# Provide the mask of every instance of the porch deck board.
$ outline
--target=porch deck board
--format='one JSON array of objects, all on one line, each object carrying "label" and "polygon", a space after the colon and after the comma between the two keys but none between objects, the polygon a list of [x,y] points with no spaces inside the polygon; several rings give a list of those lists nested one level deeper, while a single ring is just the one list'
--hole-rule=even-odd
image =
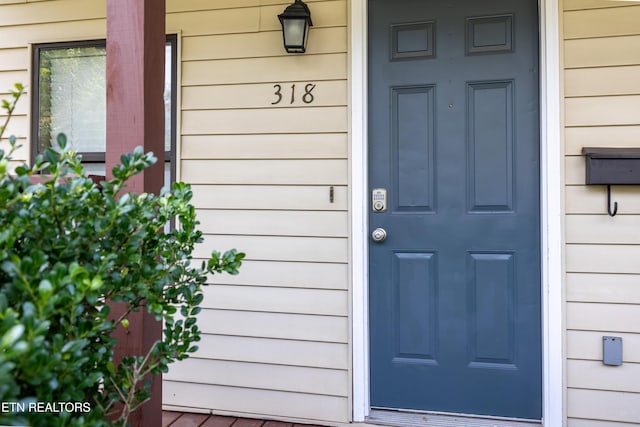
[{"label": "porch deck board", "polygon": [[162,427],[323,427],[318,425],[295,424],[291,423],[269,420],[254,419],[202,414],[184,413],[173,411],[163,411],[162,423]]}]

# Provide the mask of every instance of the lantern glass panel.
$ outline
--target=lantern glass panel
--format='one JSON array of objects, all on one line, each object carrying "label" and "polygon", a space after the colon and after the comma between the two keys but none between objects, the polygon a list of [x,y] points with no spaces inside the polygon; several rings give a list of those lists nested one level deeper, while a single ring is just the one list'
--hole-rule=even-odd
[{"label": "lantern glass panel", "polygon": [[289,18],[283,20],[283,26],[285,45],[288,51],[304,52],[304,48],[306,36],[306,19],[295,19]]}]

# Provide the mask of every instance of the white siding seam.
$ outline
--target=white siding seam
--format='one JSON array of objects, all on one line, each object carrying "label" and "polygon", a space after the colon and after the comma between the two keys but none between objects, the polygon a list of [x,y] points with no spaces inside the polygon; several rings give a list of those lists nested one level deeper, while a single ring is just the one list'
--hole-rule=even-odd
[{"label": "white siding seam", "polygon": [[[280,212],[284,211],[303,212],[340,212],[344,213],[349,211],[346,209],[334,209],[330,210],[322,209],[298,209],[284,208],[280,209],[275,208],[271,209],[268,209],[268,211]],[[199,210],[206,210],[213,211],[224,210],[228,210],[228,208],[224,207],[217,208],[217,207],[212,208],[208,207],[204,208],[195,207]],[[245,211],[262,211],[265,209],[247,208],[245,209],[239,209]],[[285,261],[288,262],[314,262],[310,261]],[[22,139],[23,140],[27,138],[22,137],[17,137],[18,140]],[[207,260],[204,258],[196,258],[199,260]],[[585,213],[584,215],[592,215],[594,214]],[[621,215],[625,213],[619,213],[616,215]],[[306,236],[295,236],[298,237],[308,237]],[[584,214],[575,214],[578,215],[582,215]],[[324,187],[324,185],[320,187]]]},{"label": "white siding seam", "polygon": [[624,34],[604,35],[589,36],[579,37],[568,37],[564,39],[565,42],[569,41],[584,40],[593,40],[610,39],[627,38],[632,37],[636,37],[640,35],[639,33],[628,33]]},{"label": "white siding seam", "polygon": [[[563,69],[565,70],[575,70],[598,69],[608,68],[629,67],[637,67],[640,63],[640,62],[636,63],[627,63],[619,65],[600,65],[578,66],[567,66]],[[571,96],[567,96],[564,98],[571,98]],[[564,126],[567,127],[572,127],[570,126]]]},{"label": "white siding seam", "polygon": [[[348,263],[346,262],[341,262],[319,261],[309,261],[305,260],[301,261],[293,260],[269,260],[255,259],[253,260],[248,258],[244,258],[244,261],[249,261],[272,262],[296,263],[306,264],[304,263],[313,264],[332,264],[343,265]],[[205,261],[208,259],[203,258],[195,257],[191,261]],[[289,286],[284,286],[287,287]]]},{"label": "white siding seam", "polygon": [[[221,308],[215,307],[210,307],[201,305],[202,310],[212,310],[222,312],[232,312],[243,313],[241,312],[258,313],[279,314],[296,315],[310,317],[320,317],[327,318],[325,317],[343,319],[348,318],[347,314],[342,315],[324,314],[319,314],[304,312],[271,311],[264,310],[248,309]],[[318,342],[323,342],[314,339],[308,341]],[[307,341],[307,340],[294,339],[294,341]],[[300,289],[307,289],[305,288],[297,288]]]},{"label": "white siding seam", "polygon": [[[319,110],[327,108],[346,107],[348,104],[340,103],[333,104],[326,104],[321,106],[311,107],[287,106],[281,106],[277,107],[271,106],[255,107],[257,106],[243,107],[222,107],[200,108],[187,108],[181,110],[183,111],[195,112],[204,111],[206,112],[211,111],[225,111],[262,110],[270,110],[274,109],[283,110]],[[310,135],[323,134],[344,134],[347,132],[309,132]],[[276,158],[269,157],[267,159],[271,160]],[[261,133],[258,135],[265,135],[265,133]],[[273,133],[269,135],[279,135]],[[264,159],[255,159],[259,161]],[[291,158],[283,158],[287,160]],[[290,84],[290,81],[286,82]],[[304,133],[299,135],[305,135]]]},{"label": "white siding seam", "polygon": [[613,302],[586,300],[571,300],[567,299],[568,304],[570,302],[576,304],[585,304],[603,306],[623,306],[636,307],[640,304],[633,302]]},{"label": "white siding seam", "polygon": [[[640,395],[640,392],[630,391],[618,389],[610,389],[599,387],[593,387],[595,386],[588,387],[584,387],[570,386],[566,388],[569,390],[581,390],[598,391],[614,393],[621,393],[629,395]],[[627,363],[629,362],[624,362]]]},{"label": "white siding seam", "polygon": [[[282,55],[275,55],[273,56],[256,56],[240,57],[200,59],[190,59],[182,61],[183,64],[207,62],[224,62],[266,59],[274,59],[279,58],[284,59],[289,57]],[[337,50],[330,52],[305,53],[305,57],[334,56],[339,55],[343,56],[347,54],[347,52],[342,50]],[[257,81],[251,81],[244,83],[232,83],[236,85],[247,84],[254,84],[264,82],[261,80]],[[229,83],[220,83],[217,85],[224,85]],[[332,80],[344,80],[344,78],[340,79],[329,79]],[[183,86],[191,86],[188,84],[183,84]]]},{"label": "white siding seam", "polygon": [[[244,83],[237,83],[233,82],[225,83],[218,83],[184,84],[181,87],[219,87],[250,86],[261,86],[278,83],[283,83],[280,81],[273,80],[275,81],[264,81]],[[334,78],[314,78],[313,82],[344,82],[344,79]],[[288,79],[285,83],[299,83],[308,82],[310,79]],[[285,108],[272,105],[260,108]],[[182,63],[191,62],[199,62],[203,60],[187,60]],[[193,108],[182,108],[183,111],[198,110]],[[332,133],[343,134],[348,132],[334,132]],[[299,134],[307,134],[310,132],[302,132]],[[15,71],[13,70],[3,70],[0,72],[9,71]],[[262,135],[270,135],[268,132]],[[635,65],[628,65],[629,67],[633,67]],[[210,108],[205,108],[202,110],[207,110]],[[236,133],[228,135],[237,135]],[[599,68],[597,67],[588,67],[591,68]],[[238,60],[242,58],[234,58]],[[294,109],[298,107],[290,107]]]},{"label": "white siding seam", "polygon": [[232,363],[248,363],[259,364],[272,365],[282,367],[304,368],[307,369],[320,369],[332,371],[337,372],[348,372],[350,368],[346,367],[334,367],[323,365],[300,364],[290,363],[285,363],[279,364],[271,362],[263,362],[252,360],[246,361],[248,360],[229,358],[225,358],[215,357],[217,358],[201,357],[197,358],[193,356],[189,357],[192,358],[207,361],[229,362]]},{"label": "white siding seam", "polygon": [[[269,366],[302,368],[344,372],[348,372],[349,368],[345,367],[343,368],[312,365],[296,364],[253,361],[240,360],[231,358],[209,357],[198,357],[196,352],[195,355],[191,355],[187,360],[192,359],[208,361],[230,362]],[[189,380],[184,382],[190,382]]]},{"label": "white siding seam", "polygon": [[607,421],[595,419],[585,418],[569,417],[568,420],[573,421],[577,421],[595,422],[599,425],[592,427],[637,427],[637,423],[629,423],[622,421]]},{"label": "white siding seam", "polygon": [[[599,362],[600,367],[607,369],[615,370],[621,368],[618,366],[608,366],[603,364],[601,359],[590,359],[574,357],[567,357],[567,361],[568,360],[580,362]],[[640,367],[640,361],[629,361],[623,360],[623,366],[627,365],[631,365],[635,367]],[[582,387],[573,386],[569,388],[586,388]],[[639,391],[633,391],[630,393],[640,393],[640,389]],[[630,335],[634,333],[625,333],[625,335]],[[640,335],[637,332],[636,335]]]},{"label": "white siding seam", "polygon": [[[58,24],[83,23],[95,21],[99,21],[102,23],[106,23],[106,17],[102,16],[103,17],[98,17],[78,19],[60,20],[50,21],[46,21],[27,23],[12,23],[8,25],[0,25],[0,30],[3,30],[11,28],[22,28],[42,26],[46,26]],[[19,46],[15,46],[15,48],[20,48],[25,46],[20,45]],[[5,47],[0,48],[1,49],[9,48],[5,46]]]},{"label": "white siding seam", "polygon": [[[605,242],[595,243],[579,243],[571,242],[566,244],[568,247],[591,246],[602,246],[625,247],[638,247],[640,243],[609,243]],[[627,215],[636,215],[638,214],[631,213]],[[607,272],[603,272],[601,273],[605,273]]]},{"label": "white siding seam", "polygon": [[[628,7],[633,7],[637,5],[631,4],[617,4],[619,5],[599,6],[595,6],[588,8],[568,8],[564,9],[564,13],[578,12],[585,11],[583,12],[596,11],[612,9],[618,9]],[[631,3],[635,0],[616,0],[621,2],[624,1]]]},{"label": "white siding seam", "polygon": [[[565,99],[583,99],[606,98],[616,98],[631,97],[640,95],[640,91],[636,92],[632,92],[621,94],[609,94],[587,95],[575,95],[565,96]],[[632,126],[631,124],[626,126]]]},{"label": "white siding seam", "polygon": [[[201,336],[217,336],[226,337],[247,338],[251,338],[271,340],[284,341],[288,341],[304,343],[306,342],[315,343],[336,344],[343,345],[347,345],[348,343],[344,341],[332,341],[316,339],[306,340],[298,338],[293,338],[271,337],[263,335],[260,336],[256,335],[241,335],[235,334],[213,333],[207,333],[201,332]],[[338,316],[331,316],[334,317],[340,317]]]},{"label": "white siding seam", "polygon": [[[274,237],[297,238],[310,238],[333,239],[346,239],[349,237],[345,235],[322,235],[300,234],[289,234],[285,233],[273,234],[265,234],[252,232],[244,233],[237,232],[232,234],[226,233],[222,235],[232,237],[236,236],[241,237]],[[203,233],[203,236],[217,236],[220,234],[210,233]],[[343,262],[328,262],[331,263],[346,264],[347,260]],[[245,260],[253,260],[247,257]],[[263,259],[252,259],[255,261]],[[242,248],[238,248],[236,249],[242,250]]]},{"label": "white siding seam", "polygon": [[164,381],[176,383],[190,384],[211,385],[228,388],[235,389],[259,390],[272,391],[305,395],[314,396],[324,396],[340,398],[347,398],[347,395],[341,395],[322,393],[314,393],[302,391],[295,391],[279,388],[272,388],[238,385],[232,385],[221,383],[217,384],[213,384],[204,382],[194,381],[183,381],[171,378]]},{"label": "white siding seam", "polygon": [[284,286],[276,284],[274,285],[252,284],[218,283],[212,283],[205,286],[212,287],[221,286],[247,289],[248,288],[263,288],[267,287],[270,289],[276,289],[289,290],[294,289],[303,291],[307,290],[320,291],[333,291],[348,292],[348,289],[342,288],[331,289],[327,288],[315,287],[309,287],[299,288],[288,286]]}]

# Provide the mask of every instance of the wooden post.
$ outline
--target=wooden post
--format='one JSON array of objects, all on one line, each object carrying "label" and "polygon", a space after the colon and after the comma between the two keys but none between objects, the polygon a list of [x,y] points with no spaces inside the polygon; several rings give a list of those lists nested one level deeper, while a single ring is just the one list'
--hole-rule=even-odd
[{"label": "wooden post", "polygon": [[[152,151],[158,158],[157,164],[132,179],[128,185],[128,190],[134,192],[158,193],[164,182],[164,106],[163,102],[165,45],[165,0],[107,0],[107,102],[106,159],[107,177],[111,176],[111,168],[119,162],[120,155],[133,151],[136,146],[143,146],[145,152]],[[134,313],[129,318],[129,327],[126,332],[120,325],[114,336],[119,340],[116,349],[116,360],[128,355],[144,355],[155,341],[162,338],[162,324],[147,313]],[[131,426],[156,427],[162,425],[162,385],[161,376],[153,378],[151,400],[143,405],[131,418]],[[112,304],[112,313],[120,308]]]}]

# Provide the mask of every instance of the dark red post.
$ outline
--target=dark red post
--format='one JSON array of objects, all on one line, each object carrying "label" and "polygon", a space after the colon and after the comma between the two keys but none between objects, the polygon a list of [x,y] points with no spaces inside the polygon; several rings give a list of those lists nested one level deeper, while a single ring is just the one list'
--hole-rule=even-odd
[{"label": "dark red post", "polygon": [[[136,146],[143,146],[145,152],[152,151],[158,158],[157,164],[137,176],[129,183],[128,190],[134,192],[158,193],[163,184],[164,174],[164,106],[163,101],[165,45],[165,0],[107,0],[107,131],[106,160],[107,176],[110,176],[112,167],[117,164],[122,153],[132,152]],[[118,340],[116,359],[133,354],[144,355],[155,341],[162,338],[162,324],[146,313],[134,313],[129,319],[129,327],[127,332],[120,326],[115,335]],[[131,425],[139,427],[156,427],[162,425],[162,388],[161,375],[153,379],[151,402],[147,402],[131,417]],[[117,311],[118,307],[112,305],[112,311]]]}]

